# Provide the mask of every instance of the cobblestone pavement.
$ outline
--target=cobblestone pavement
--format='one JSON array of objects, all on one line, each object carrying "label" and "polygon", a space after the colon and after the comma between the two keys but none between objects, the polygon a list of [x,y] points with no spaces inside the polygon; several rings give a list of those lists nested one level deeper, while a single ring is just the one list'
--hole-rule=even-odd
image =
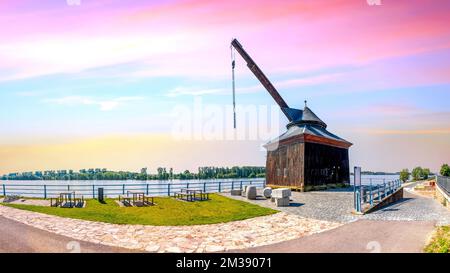
[{"label": "cobblestone pavement", "polygon": [[299,192],[292,192],[291,203],[290,207],[282,207],[276,208],[274,204],[268,200],[262,197],[257,200],[248,200],[239,196],[232,196],[225,194],[226,196],[241,200],[245,200],[263,206],[277,209],[287,213],[309,218],[330,221],[334,221],[344,223],[351,222],[359,219],[376,220],[423,221],[434,221],[439,225],[450,225],[450,211],[449,211],[432,198],[416,195],[409,190],[415,185],[410,185],[404,192],[404,199],[377,211],[362,216],[352,214],[353,204],[353,193],[351,189],[343,189],[331,191]]},{"label": "cobblestone pavement", "polygon": [[419,221],[435,221],[437,225],[450,225],[450,211],[437,202],[434,198],[420,195],[414,193],[413,188],[416,184],[413,184],[404,188],[404,199],[397,202],[385,208],[363,216],[364,219],[375,220],[396,220]]},{"label": "cobblestone pavement", "polygon": [[[19,199],[8,203],[13,204],[31,205],[44,206],[50,206],[50,200],[36,199],[25,199],[21,198]],[[0,198],[0,203],[4,201],[2,200],[5,198]]]},{"label": "cobblestone pavement", "polygon": [[0,215],[7,218],[44,230],[83,241],[87,242],[152,252],[218,252],[260,246],[277,243],[282,241],[294,239],[332,229],[343,225],[335,222],[304,218],[294,214],[281,213],[239,221],[218,224],[187,226],[159,226],[137,225],[120,225],[66,218],[17,209],[0,205]]},{"label": "cobblestone pavement", "polygon": [[[351,213],[353,208],[353,192],[349,190],[341,189],[342,190],[328,191],[294,192],[292,192],[290,207],[275,207],[275,204],[269,200],[262,197],[258,197],[258,200],[247,200],[246,198],[239,196],[232,196],[228,194],[223,194],[229,197],[257,204],[261,206],[269,207],[275,209],[288,213],[310,218],[344,223],[358,219]],[[258,191],[258,195],[262,195],[260,191]]]}]

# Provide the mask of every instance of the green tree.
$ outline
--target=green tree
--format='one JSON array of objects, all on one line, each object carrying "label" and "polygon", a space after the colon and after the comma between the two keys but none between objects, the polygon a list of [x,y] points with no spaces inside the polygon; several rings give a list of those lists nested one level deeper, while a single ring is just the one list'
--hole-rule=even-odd
[{"label": "green tree", "polygon": [[441,166],[440,173],[443,176],[450,176],[450,168],[448,164],[444,164]]},{"label": "green tree", "polygon": [[423,169],[420,167],[416,167],[412,170],[411,174],[414,181],[422,179],[423,175]]},{"label": "green tree", "polygon": [[409,178],[410,177],[409,170],[407,169],[403,169],[402,171],[401,169],[400,176],[400,180],[404,182],[406,182]]},{"label": "green tree", "polygon": [[423,179],[428,179],[430,174],[431,173],[429,168],[424,168],[422,173]]}]

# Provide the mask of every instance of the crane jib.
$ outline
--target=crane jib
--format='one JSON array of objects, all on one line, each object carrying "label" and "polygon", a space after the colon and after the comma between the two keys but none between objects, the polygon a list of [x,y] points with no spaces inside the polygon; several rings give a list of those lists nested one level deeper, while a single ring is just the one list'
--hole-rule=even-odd
[{"label": "crane jib", "polygon": [[[283,113],[285,114],[289,121],[293,121],[286,109],[289,108],[287,104],[281,96],[273,85],[253,60],[243,48],[241,44],[234,38],[231,44],[232,48],[233,46],[246,62],[249,68],[260,82],[265,88],[280,107]],[[234,70],[233,72],[233,79],[234,77]],[[234,94],[234,87],[233,92]],[[234,80],[233,83],[234,86]]]}]

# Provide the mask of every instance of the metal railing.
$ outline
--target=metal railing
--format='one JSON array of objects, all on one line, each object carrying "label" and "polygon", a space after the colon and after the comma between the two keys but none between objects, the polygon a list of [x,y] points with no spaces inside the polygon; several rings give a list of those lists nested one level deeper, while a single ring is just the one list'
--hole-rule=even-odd
[{"label": "metal railing", "polygon": [[436,182],[439,186],[440,188],[446,192],[449,197],[450,195],[450,177],[440,176],[436,176]]},{"label": "metal railing", "polygon": [[97,194],[98,188],[103,188],[104,194],[108,197],[115,197],[126,193],[131,190],[144,192],[148,195],[155,196],[172,196],[174,192],[178,192],[183,188],[194,189],[201,190],[208,193],[221,192],[228,191],[232,189],[241,189],[247,185],[253,185],[259,188],[265,187],[265,180],[235,180],[231,181],[212,181],[202,182],[196,181],[190,182],[186,181],[182,182],[164,183],[131,183],[97,184],[81,184],[85,182],[80,180],[80,184],[32,184],[32,181],[25,184],[1,184],[0,195],[18,195],[26,197],[31,197],[48,198],[58,196],[60,192],[69,191],[75,191],[78,195],[82,195],[86,198],[96,198]]},{"label": "metal railing", "polygon": [[372,184],[372,180],[369,181],[369,184],[363,184],[360,186],[354,186],[354,207],[357,212],[362,212],[363,207],[369,209],[373,207],[384,199],[392,194],[402,187],[402,181],[399,179],[391,181],[376,184]]}]

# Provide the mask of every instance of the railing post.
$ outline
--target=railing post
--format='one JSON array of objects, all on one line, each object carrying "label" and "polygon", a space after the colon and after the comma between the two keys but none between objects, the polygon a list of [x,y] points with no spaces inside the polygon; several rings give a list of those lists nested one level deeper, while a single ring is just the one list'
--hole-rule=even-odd
[{"label": "railing post", "polygon": [[378,190],[378,200],[381,201],[380,189],[380,185],[377,186]]},{"label": "railing post", "polygon": [[219,180],[219,187],[218,191],[221,192],[221,182]]},{"label": "railing post", "polygon": [[232,190],[234,190],[234,179],[232,182]]},{"label": "railing post", "polygon": [[47,199],[47,196],[46,185],[42,185],[44,186],[44,199]]},{"label": "railing post", "polygon": [[241,179],[240,184],[240,189],[241,191],[243,187],[243,183]]},{"label": "railing post", "polygon": [[3,197],[6,197],[6,188],[5,184],[2,185],[3,191]]},{"label": "railing post", "polygon": [[190,185],[189,181],[186,186],[187,188],[188,190],[189,188],[189,183]]},{"label": "railing post", "polygon": [[123,184],[122,187],[122,194],[125,194],[125,184]]},{"label": "railing post", "polygon": [[149,193],[149,184],[146,184],[146,195],[150,194]]},{"label": "railing post", "polygon": [[357,212],[361,212],[361,189],[357,189],[356,192],[356,210]]},{"label": "railing post", "polygon": [[204,182],[203,189],[204,192],[206,192],[206,182]]},{"label": "railing post", "polygon": [[70,191],[70,185],[67,185],[67,191]]},{"label": "railing post", "polygon": [[370,205],[373,206],[373,198],[372,183],[372,179],[370,179]]},{"label": "railing post", "polygon": [[92,185],[92,196],[95,200],[95,185]]},{"label": "railing post", "polygon": [[386,184],[384,181],[383,186],[384,184],[384,189],[383,194],[384,192],[384,198],[388,197],[387,196],[386,188]]},{"label": "railing post", "polygon": [[168,184],[168,190],[167,193],[169,197],[170,195],[170,185],[172,184]]}]

